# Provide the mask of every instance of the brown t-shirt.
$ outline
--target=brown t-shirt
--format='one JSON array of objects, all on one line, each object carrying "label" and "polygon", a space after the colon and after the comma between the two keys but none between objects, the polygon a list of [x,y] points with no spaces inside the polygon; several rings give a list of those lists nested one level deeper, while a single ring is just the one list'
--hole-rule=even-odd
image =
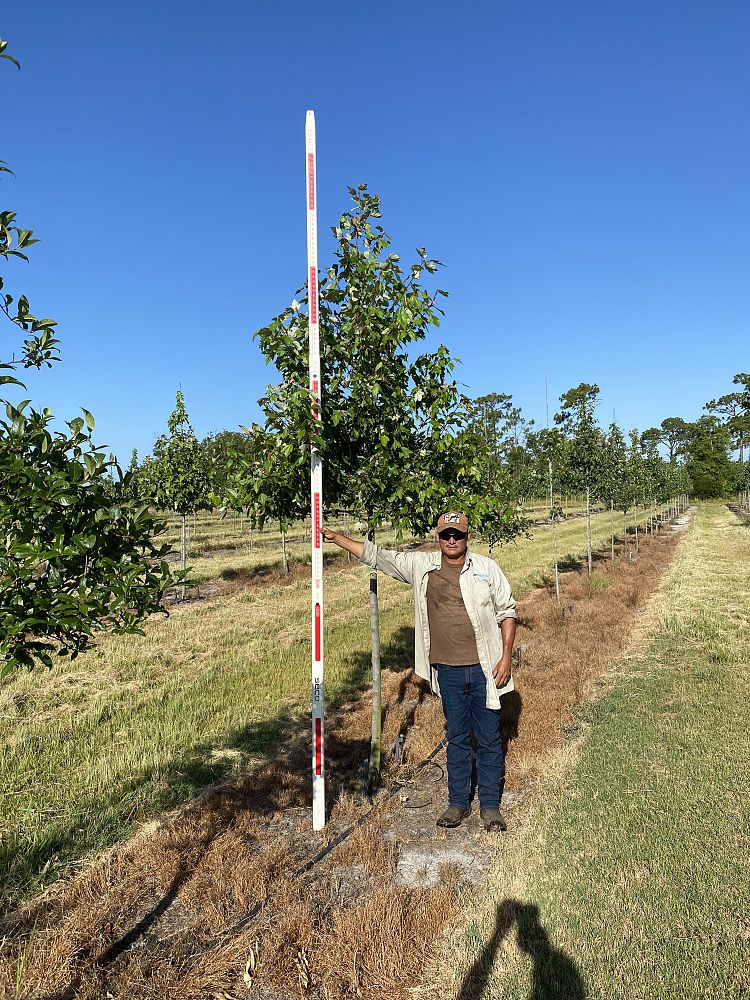
[{"label": "brown t-shirt", "polygon": [[479,663],[479,658],[474,630],[466,610],[461,592],[459,578],[465,563],[456,566],[448,564],[443,558],[440,568],[429,572],[427,591],[427,605],[430,636],[430,664],[440,663],[452,666],[465,666]]}]

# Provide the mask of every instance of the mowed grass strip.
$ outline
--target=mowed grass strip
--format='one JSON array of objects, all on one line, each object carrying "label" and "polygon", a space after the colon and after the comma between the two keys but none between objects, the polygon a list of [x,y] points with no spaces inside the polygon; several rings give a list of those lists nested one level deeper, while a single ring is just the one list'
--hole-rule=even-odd
[{"label": "mowed grass strip", "polygon": [[[589,730],[576,768],[536,814],[504,862],[513,878],[496,875],[496,897],[485,905],[484,923],[473,924],[462,940],[468,952],[458,989],[461,997],[514,998],[651,998],[661,1000],[750,996],[750,528],[720,504],[701,506],[690,535],[685,539],[666,592],[666,612],[654,641],[623,663],[614,688],[588,710]],[[525,853],[533,871],[519,878]]]},{"label": "mowed grass strip", "polygon": [[[69,871],[80,860],[129,835],[136,823],[193,797],[201,789],[271,750],[291,722],[300,724],[309,706],[309,581],[294,577],[287,583],[246,587],[230,595],[174,609],[169,618],[149,621],[144,637],[102,637],[91,651],[72,662],[62,660],[52,669],[20,674],[0,689],[0,889],[6,907]],[[326,696],[335,704],[365,687],[369,674],[369,618],[367,569],[355,564],[326,573]],[[381,628],[384,666],[411,657],[413,618],[410,589],[385,578],[380,583]],[[519,597],[551,574],[551,528],[543,525],[528,537],[495,553]],[[251,572],[269,560],[269,548],[257,544],[199,562],[203,582],[222,574]],[[579,557],[585,548],[585,520],[576,518],[558,526],[561,559]],[[610,533],[608,513],[593,519],[594,546],[605,546]]]}]

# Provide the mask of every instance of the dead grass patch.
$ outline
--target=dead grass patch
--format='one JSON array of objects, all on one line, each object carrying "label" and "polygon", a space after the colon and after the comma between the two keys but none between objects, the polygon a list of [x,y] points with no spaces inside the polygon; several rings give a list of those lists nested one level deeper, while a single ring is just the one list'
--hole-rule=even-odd
[{"label": "dead grass patch", "polygon": [[[369,819],[313,869],[298,877],[295,873],[316,852],[368,809],[358,796],[359,766],[369,747],[369,699],[364,696],[342,706],[327,719],[327,762],[332,818],[322,836],[309,832],[309,737],[292,740],[274,758],[211,789],[148,832],[86,865],[77,877],[59,884],[4,919],[0,964],[0,990],[12,995],[19,962],[24,962],[22,996],[35,1000],[151,997],[190,998],[246,995],[245,968],[259,997],[309,996],[329,1000],[413,997],[426,961],[461,908],[457,872],[447,869],[437,887],[407,887],[395,883],[398,843],[387,835],[388,813],[398,807],[395,800],[375,810]],[[520,605],[519,643],[523,648],[522,666],[516,672],[517,692],[505,711],[504,734],[509,748],[506,788],[519,791],[539,776],[563,745],[572,714],[627,640],[636,612],[654,589],[677,541],[668,533],[643,541],[638,562],[599,560],[593,588],[582,571],[563,574],[563,616],[549,587],[530,594]],[[403,733],[405,765],[424,759],[442,738],[444,729],[441,705],[413,675],[407,658],[391,663],[385,674],[383,747],[386,754]],[[259,906],[257,919],[232,932],[231,928]],[[386,769],[386,782],[402,774],[392,762]]]}]

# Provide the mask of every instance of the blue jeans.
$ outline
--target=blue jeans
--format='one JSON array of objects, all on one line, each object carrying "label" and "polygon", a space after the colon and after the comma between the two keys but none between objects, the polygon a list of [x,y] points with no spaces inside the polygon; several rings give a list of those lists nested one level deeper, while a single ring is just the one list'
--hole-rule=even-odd
[{"label": "blue jeans", "polygon": [[500,732],[500,710],[486,708],[486,680],[480,664],[463,667],[455,667],[437,663],[436,667],[447,728],[448,804],[465,810],[469,807],[471,788],[472,758],[471,733],[475,736],[476,746],[477,789],[481,809],[498,808],[501,784],[504,772],[504,763]]}]

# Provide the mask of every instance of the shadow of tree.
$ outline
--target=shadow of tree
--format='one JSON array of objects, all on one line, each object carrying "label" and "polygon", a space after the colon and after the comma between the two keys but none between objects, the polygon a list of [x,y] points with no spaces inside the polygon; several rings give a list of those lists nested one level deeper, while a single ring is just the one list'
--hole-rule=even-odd
[{"label": "shadow of tree", "polygon": [[540,920],[538,907],[533,904],[525,904],[517,900],[507,899],[498,906],[494,931],[491,937],[464,978],[456,1000],[481,1000],[486,991],[492,972],[495,956],[500,945],[515,924],[519,948],[530,956],[533,962],[532,987],[528,1000],[585,1000],[587,993],[584,982],[575,963],[561,950],[553,947]]}]

